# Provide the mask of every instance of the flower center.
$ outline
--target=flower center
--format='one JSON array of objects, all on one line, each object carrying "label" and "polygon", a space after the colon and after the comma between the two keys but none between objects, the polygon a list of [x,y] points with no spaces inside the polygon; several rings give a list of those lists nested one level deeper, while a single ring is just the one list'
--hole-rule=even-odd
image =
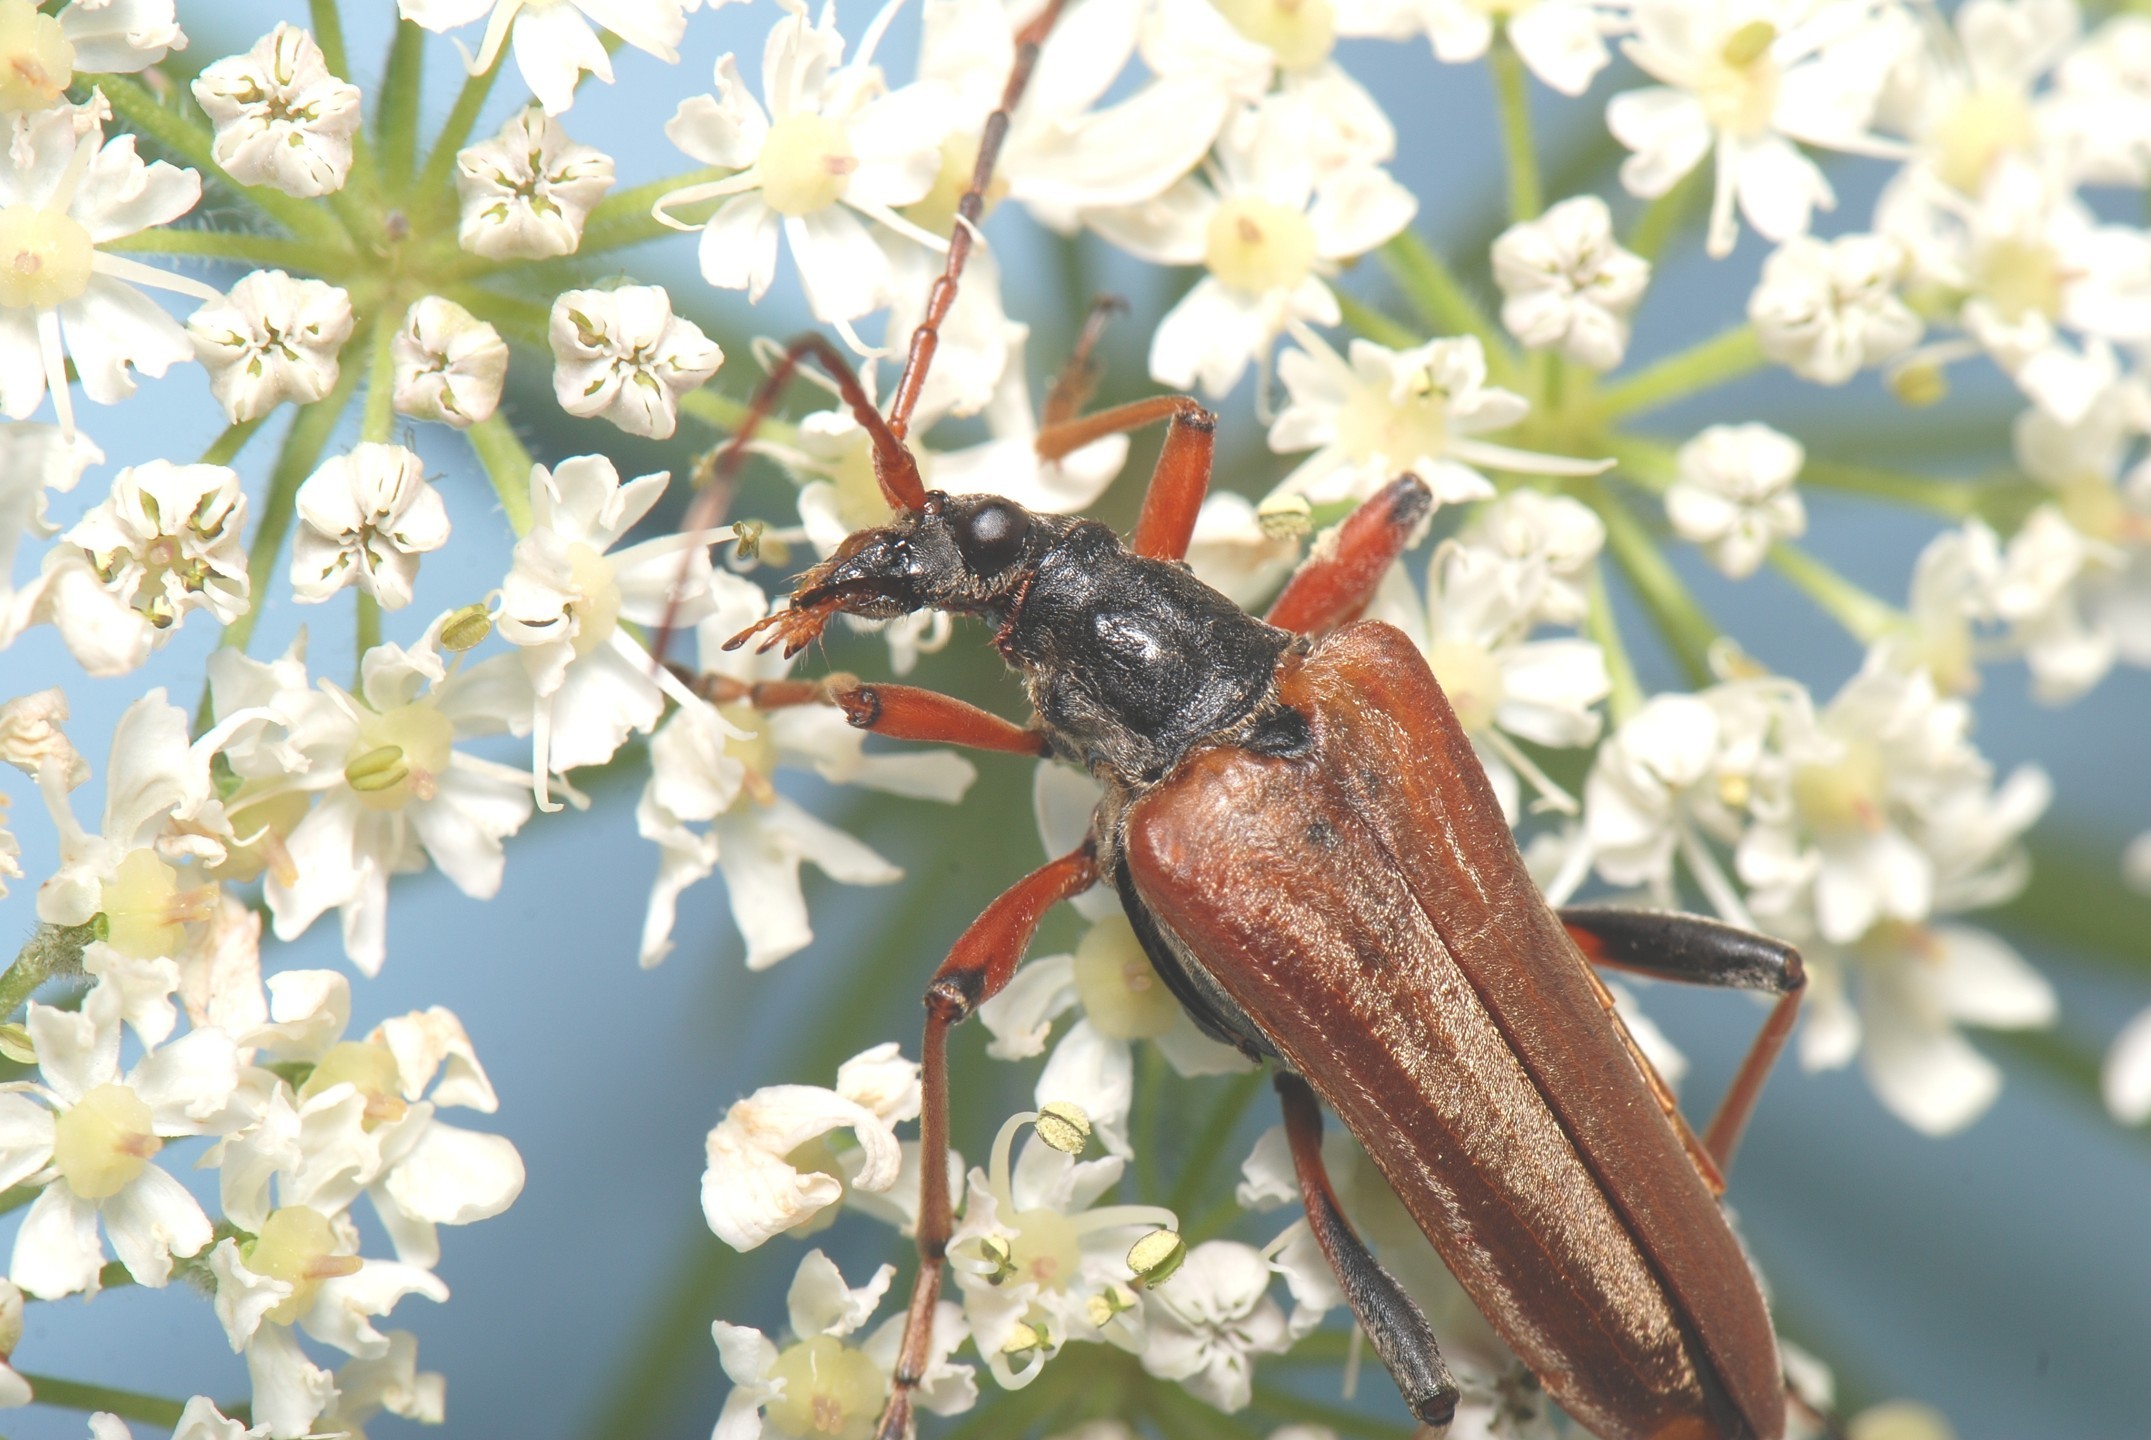
[{"label": "flower center", "polygon": [[1811,829],[1820,836],[1870,834],[1879,831],[1886,824],[1883,805],[1886,782],[1884,758],[1879,747],[1862,739],[1845,740],[1843,757],[1831,764],[1805,766],[1798,770],[1792,783],[1795,804]]},{"label": "flower center", "polygon": [[284,841],[310,811],[310,796],[304,791],[290,791],[245,804],[229,812],[229,822],[239,844],[226,846],[226,860],[208,872],[217,880],[238,884],[250,882],[266,870],[276,875],[281,884],[297,884],[297,871]]},{"label": "flower center", "polygon": [[1766,133],[1772,126],[1781,75],[1769,52],[1779,35],[1774,25],[1762,19],[1739,26],[1727,37],[1717,56],[1706,62],[1698,93],[1713,128],[1735,135],[1750,136]]},{"label": "flower center", "polygon": [[430,800],[437,794],[438,780],[452,759],[453,723],[431,704],[420,700],[365,719],[345,767],[345,780],[369,809],[398,810],[411,800]]},{"label": "flower center", "polygon": [[1014,1219],[1015,1232],[1010,1241],[1010,1261],[1013,1281],[1035,1283],[1042,1290],[1064,1290],[1078,1277],[1081,1261],[1080,1236],[1074,1222],[1059,1211],[1045,1208],[1017,1212]]},{"label": "flower center", "polygon": [[858,164],[844,126],[818,114],[798,113],[778,121],[771,127],[756,163],[761,176],[763,200],[773,209],[787,216],[800,216],[819,211],[841,199]]},{"label": "flower center", "polygon": [[795,1436],[833,1437],[837,1440],[863,1440],[871,1433],[887,1388],[882,1372],[869,1358],[836,1338],[827,1335],[808,1338],[784,1350],[771,1366],[770,1378],[783,1380],[783,1393],[767,1403],[765,1414],[777,1432]]},{"label": "flower center", "polygon": [[0,0],[0,112],[14,113],[41,110],[56,102],[72,79],[75,52],[56,17],[41,13],[30,0]]},{"label": "flower center", "polygon": [[1489,730],[1505,690],[1501,668],[1491,653],[1483,646],[1467,641],[1438,640],[1428,652],[1429,664],[1451,704],[1460,724],[1469,732]]},{"label": "flower center", "polygon": [[2002,238],[1986,246],[1979,259],[1979,288],[2005,321],[2016,322],[2031,314],[2057,316],[2061,310],[2064,275],[2052,248],[2044,243]]},{"label": "flower center", "polygon": [[[903,208],[903,215],[931,233],[947,236],[953,232],[959,204],[974,178],[980,137],[952,132],[943,142],[941,165],[933,186],[921,199]],[[1009,183],[997,170],[982,198],[981,219],[989,216],[1010,191]]]},{"label": "flower center", "polygon": [[109,1082],[88,1091],[76,1105],[55,1118],[54,1164],[72,1191],[81,1199],[100,1200],[113,1196],[135,1180],[163,1145],[154,1132],[151,1107],[128,1086]]},{"label": "flower center", "polygon": [[1338,418],[1338,440],[1355,461],[1382,459],[1404,467],[1423,457],[1435,457],[1444,454],[1449,436],[1447,422],[1449,395],[1435,387],[1425,371],[1414,377],[1412,393],[1400,401],[1385,392],[1363,385],[1353,386]]},{"label": "flower center", "polygon": [[83,295],[91,278],[94,249],[88,230],[68,214],[48,212],[32,205],[18,204],[0,208],[0,307],[50,309]]},{"label": "flower center", "polygon": [[1116,914],[1091,926],[1080,942],[1074,956],[1074,981],[1087,1018],[1103,1035],[1124,1041],[1160,1037],[1172,1029],[1180,1009],[1177,1001],[1159,979],[1126,918]]},{"label": "flower center", "polygon": [[1211,217],[1207,231],[1205,261],[1212,274],[1227,285],[1252,294],[1295,287],[1310,272],[1316,253],[1312,227],[1303,213],[1252,196],[1236,196],[1224,200]]},{"label": "flower center", "polygon": [[128,852],[101,888],[99,907],[107,922],[106,943],[130,958],[145,959],[175,955],[183,943],[182,926],[187,922],[208,919],[215,892],[208,888],[181,890],[176,870],[159,859],[153,849],[143,848]]},{"label": "flower center", "polygon": [[370,1132],[381,1124],[401,1119],[409,1108],[401,1095],[401,1077],[394,1056],[384,1044],[346,1041],[337,1043],[325,1053],[298,1092],[302,1101],[310,1099],[339,1084],[350,1083],[365,1099],[362,1127]]},{"label": "flower center", "polygon": [[1217,8],[1241,34],[1272,51],[1279,66],[1294,71],[1319,64],[1329,56],[1335,41],[1335,10],[1331,0],[1213,0]]},{"label": "flower center", "polygon": [[577,657],[586,656],[607,642],[617,627],[622,597],[611,563],[592,547],[578,541],[567,546],[570,581],[575,597],[568,606],[577,623],[571,644]]},{"label": "flower center", "polygon": [[1992,162],[2004,152],[2028,148],[2035,138],[2031,111],[2022,93],[2012,87],[1981,87],[1964,94],[1939,128],[1939,153],[1935,167],[1941,179],[1961,192],[1976,195]]},{"label": "flower center", "polygon": [[727,736],[723,742],[725,755],[741,764],[745,770],[741,793],[742,799],[765,806],[777,798],[773,778],[779,763],[779,751],[772,736],[769,716],[747,703],[720,707],[720,715],[738,729],[749,733],[742,737]]},{"label": "flower center", "polygon": [[309,1206],[286,1206],[271,1213],[243,1257],[248,1268],[259,1275],[292,1285],[294,1292],[265,1313],[267,1321],[289,1326],[311,1309],[319,1285],[323,1280],[357,1273],[362,1263],[358,1256],[335,1255],[336,1235],[330,1220]]}]

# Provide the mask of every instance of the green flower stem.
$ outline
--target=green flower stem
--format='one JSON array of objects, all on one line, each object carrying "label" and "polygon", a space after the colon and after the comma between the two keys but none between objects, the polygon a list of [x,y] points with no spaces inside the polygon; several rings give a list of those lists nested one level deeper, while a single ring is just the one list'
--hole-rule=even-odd
[{"label": "green flower stem", "polygon": [[398,21],[380,91],[376,118],[378,171],[377,180],[381,198],[400,209],[398,198],[409,194],[409,181],[417,166],[417,137],[423,81],[425,33],[415,22],[405,19]]},{"label": "green flower stem", "polygon": [[1647,530],[1623,501],[1602,483],[1595,483],[1580,492],[1598,513],[1606,527],[1609,551],[1664,634],[1690,683],[1700,687],[1713,677],[1707,654],[1721,633],[1693,597]]},{"label": "green flower stem", "polygon": [[1802,484],[1853,494],[1928,511],[1954,519],[1968,518],[1982,511],[1982,491],[1994,488],[1860,464],[1810,458],[1806,462],[1799,477]]},{"label": "green flower stem", "polygon": [[[594,207],[587,221],[577,254],[589,255],[677,233],[654,218],[651,207],[665,194],[689,186],[713,182],[736,172],[720,167],[706,167],[615,193]],[[709,202],[684,211],[683,219],[695,219],[699,210],[713,210],[718,202]]]},{"label": "green flower stem", "polygon": [[1601,403],[1605,416],[1620,417],[1657,408],[1725,384],[1761,368],[1766,363],[1753,327],[1743,324],[1661,360],[1602,392]]},{"label": "green flower stem", "polygon": [[1259,1384],[1253,1386],[1253,1403],[1259,1409],[1287,1420],[1326,1426],[1342,1436],[1362,1437],[1366,1440],[1408,1440],[1415,1432],[1410,1428],[1357,1412],[1311,1400],[1277,1387]]},{"label": "green flower stem", "polygon": [[1201,1191],[1210,1180],[1223,1152],[1262,1085],[1264,1074],[1258,1069],[1232,1078],[1220,1096],[1200,1134],[1186,1152],[1181,1171],[1167,1204],[1178,1216],[1200,1199]]},{"label": "green flower stem", "polygon": [[128,76],[104,75],[97,80],[118,117],[162,149],[199,169],[221,178],[239,192],[247,202],[297,238],[340,251],[349,251],[348,238],[340,226],[323,208],[267,187],[241,186],[217,165],[212,154],[213,138],[209,128],[176,109],[168,108],[138,81]]},{"label": "green flower stem", "polygon": [[232,461],[264,423],[266,416],[258,416],[250,420],[237,422],[228,426],[202,454],[200,464],[228,465]]},{"label": "green flower stem", "polygon": [[[705,386],[682,396],[680,403],[681,412],[720,432],[733,433],[743,424],[749,409],[747,402]],[[766,417],[757,430],[756,439],[773,439],[784,444],[790,444],[797,434],[792,427]]]},{"label": "green flower stem", "polygon": [[1611,683],[1610,706],[1615,724],[1625,720],[1642,707],[1645,697],[1618,625],[1605,584],[1603,565],[1594,564],[1588,583],[1589,609],[1585,629],[1588,636],[1601,647]]},{"label": "green flower stem", "polygon": [[310,27],[316,42],[322,50],[326,68],[336,77],[352,80],[338,0],[309,0]]},{"label": "green flower stem", "polygon": [[1381,345],[1400,350],[1414,346],[1420,339],[1411,329],[1346,292],[1337,291],[1342,320],[1349,329]]},{"label": "green flower stem", "polygon": [[1907,615],[1847,579],[1803,549],[1786,543],[1772,546],[1768,556],[1770,564],[1837,621],[1856,639],[1868,645],[1907,624]]},{"label": "green flower stem", "polygon": [[335,390],[322,401],[298,409],[271,474],[268,492],[263,500],[248,557],[248,574],[253,578],[255,603],[223,630],[222,646],[245,651],[259,613],[259,600],[267,590],[266,579],[274,570],[295,512],[295,497],[298,487],[311,474],[358,386],[359,368],[346,365]]},{"label": "green flower stem", "polygon": [[1686,222],[1689,212],[1703,185],[1708,166],[1700,164],[1645,209],[1626,243],[1626,248],[1655,264],[1669,242]]},{"label": "green flower stem", "polygon": [[1655,494],[1662,494],[1678,476],[1677,452],[1674,447],[1661,441],[1630,435],[1615,433],[1605,438],[1604,449],[1619,462],[1618,470],[1622,477]]},{"label": "green flower stem", "polygon": [[1415,232],[1406,230],[1383,246],[1379,253],[1388,272],[1425,322],[1442,335],[1467,334],[1478,336],[1485,348],[1490,372],[1497,381],[1505,381],[1516,369],[1515,358],[1501,335],[1434,250]]},{"label": "green flower stem", "polygon": [[380,603],[371,595],[359,590],[356,598],[354,681],[353,689],[355,693],[363,688],[365,656],[382,643],[382,621]]},{"label": "green flower stem", "polygon": [[32,1202],[43,1192],[44,1185],[18,1185],[0,1193],[0,1214],[9,1213]]},{"label": "green flower stem", "polygon": [[397,328],[383,320],[374,325],[367,372],[366,391],[362,415],[361,440],[385,444],[390,439],[394,425],[393,398],[394,394],[393,345]]},{"label": "green flower stem", "polygon": [[[1165,1088],[1173,1082],[1169,1069],[1156,1045],[1145,1045],[1137,1051],[1130,1135],[1133,1150],[1136,1155],[1156,1155],[1164,1152],[1158,1141],[1159,1112]],[[1158,1204],[1163,1198],[1162,1178],[1158,1166],[1140,1166],[1136,1178],[1138,1195],[1143,1203]]]},{"label": "green flower stem", "polygon": [[34,1404],[91,1412],[108,1412],[130,1421],[169,1428],[177,1425],[185,1409],[184,1402],[157,1396],[27,1372],[19,1372],[32,1388]]},{"label": "green flower stem", "polygon": [[325,251],[323,247],[298,240],[244,231],[213,231],[194,229],[154,229],[113,240],[101,248],[124,253],[198,256],[233,261],[253,267],[277,268],[314,274],[349,261],[348,251]]},{"label": "green flower stem", "polygon": [[1504,28],[1489,51],[1507,164],[1511,218],[1518,222],[1535,219],[1543,210],[1543,193],[1532,132],[1527,84],[1523,65]]},{"label": "green flower stem", "polygon": [[447,287],[443,293],[478,317],[492,324],[509,340],[543,352],[549,350],[549,308],[543,303],[510,296],[480,285],[465,284]]},{"label": "green flower stem", "polygon": [[503,511],[517,538],[527,535],[534,521],[529,498],[532,458],[503,416],[497,411],[493,415],[471,427],[466,434],[501,503]]},{"label": "green flower stem", "polygon": [[458,152],[464,147],[487,100],[505,60],[506,48],[491,67],[477,75],[468,75],[453,107],[437,134],[413,193],[435,215],[454,208],[456,197],[453,174]]},{"label": "green flower stem", "polygon": [[54,977],[81,973],[83,951],[96,937],[93,924],[65,927],[40,923],[20,949],[15,960],[0,977],[0,1017],[11,1016],[43,984]]}]

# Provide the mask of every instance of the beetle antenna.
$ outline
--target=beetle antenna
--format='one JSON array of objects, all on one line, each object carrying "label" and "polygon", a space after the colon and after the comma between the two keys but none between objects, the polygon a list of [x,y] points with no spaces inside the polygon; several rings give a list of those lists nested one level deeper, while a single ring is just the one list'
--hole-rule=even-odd
[{"label": "beetle antenna", "polygon": [[893,396],[887,423],[898,440],[906,436],[939,343],[940,330],[955,300],[960,279],[974,243],[985,200],[1014,111],[1024,95],[1044,41],[1058,18],[1066,0],[1050,0],[1016,36],[1015,58],[998,108],[990,114],[984,125],[970,187],[959,200],[956,223],[951,231],[945,268],[930,292],[924,318],[913,332],[904,369]]}]

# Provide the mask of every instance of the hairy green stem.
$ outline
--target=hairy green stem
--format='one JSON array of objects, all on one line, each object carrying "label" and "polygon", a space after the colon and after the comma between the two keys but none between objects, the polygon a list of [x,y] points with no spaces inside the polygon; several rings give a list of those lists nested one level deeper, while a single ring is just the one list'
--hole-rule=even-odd
[{"label": "hairy green stem", "polygon": [[295,497],[298,487],[312,472],[358,386],[359,371],[357,366],[345,366],[336,389],[322,401],[299,409],[286,436],[263,500],[248,555],[248,573],[256,580],[255,603],[223,630],[222,646],[245,651],[260,611],[260,600],[276,564],[295,513]]},{"label": "hairy green stem", "polygon": [[1708,166],[1700,164],[1648,206],[1640,216],[1626,243],[1626,248],[1655,264],[1672,238],[1686,222],[1690,210],[1701,188]]},{"label": "hairy green stem", "polygon": [[1400,350],[1414,346],[1421,338],[1406,326],[1346,292],[1338,291],[1337,296],[1342,320],[1348,328],[1381,345]]},{"label": "hairy green stem", "polygon": [[1611,688],[1609,705],[1616,726],[1643,706],[1645,697],[1618,625],[1604,580],[1603,564],[1594,563],[1588,580],[1587,593],[1589,607],[1585,629],[1587,635],[1600,646],[1608,670]]},{"label": "hairy green stem", "polygon": [[1981,512],[1982,492],[1992,487],[1886,469],[1869,465],[1811,458],[1803,466],[1799,480],[1804,484],[1925,510],[1954,519],[1964,519]]},{"label": "hairy green stem", "polygon": [[1233,1078],[1213,1109],[1202,1131],[1188,1149],[1179,1177],[1167,1203],[1177,1216],[1195,1203],[1242,1119],[1260,1089],[1265,1077],[1260,1069]]},{"label": "hairy green stem", "polygon": [[1671,566],[1657,543],[1623,501],[1601,482],[1580,491],[1605,523],[1609,551],[1665,636],[1690,683],[1700,688],[1713,678],[1707,654],[1720,633]]},{"label": "hairy green stem", "polygon": [[544,351],[549,346],[549,308],[543,303],[510,296],[483,286],[466,284],[447,287],[446,297],[462,305],[474,315],[494,325],[509,341]]},{"label": "hairy green stem", "polygon": [[338,0],[309,0],[309,13],[312,33],[323,54],[324,63],[330,74],[350,81],[349,61]]},{"label": "hairy green stem", "polygon": [[1745,323],[1658,361],[1628,379],[1605,389],[1600,397],[1604,415],[1622,417],[1653,409],[1716,388],[1761,368],[1766,362],[1753,328]]},{"label": "hairy green stem", "polygon": [[534,519],[529,496],[533,460],[505,418],[497,411],[493,415],[471,427],[466,434],[500,501],[504,514],[518,538],[528,534]]},{"label": "hairy green stem", "polygon": [[[712,428],[725,433],[736,432],[745,419],[749,409],[747,402],[705,386],[681,397],[680,406],[683,413]],[[792,428],[766,418],[757,429],[757,439],[776,439],[790,432]]]},{"label": "hairy green stem", "polygon": [[456,198],[453,177],[457,156],[467,141],[484,106],[505,60],[505,50],[492,66],[477,75],[468,75],[448,116],[437,134],[413,194],[435,215],[453,207]]},{"label": "hairy green stem", "polygon": [[221,465],[229,465],[268,418],[264,415],[230,424],[203,453],[199,463]]},{"label": "hairy green stem", "polygon": [[58,976],[81,974],[83,952],[97,937],[95,922],[66,927],[40,923],[20,949],[14,961],[0,977],[0,1017],[11,1016],[45,982]]},{"label": "hairy green stem", "polygon": [[[735,172],[720,167],[706,167],[614,193],[592,209],[577,254],[587,256],[675,233],[651,214],[652,207],[663,195],[688,186],[714,182]],[[713,208],[713,201],[695,209]],[[697,211],[689,210],[687,218],[692,218]]]},{"label": "hairy green stem", "polygon": [[1504,28],[1489,51],[1508,172],[1511,220],[1522,222],[1537,218],[1543,207],[1543,193],[1532,131],[1528,91],[1524,67]]},{"label": "hairy green stem", "polygon": [[361,440],[383,444],[389,441],[394,428],[394,340],[397,333],[396,326],[378,320],[373,327],[361,424]]},{"label": "hairy green stem", "polygon": [[1442,335],[1467,334],[1478,336],[1485,347],[1490,371],[1498,380],[1514,373],[1515,359],[1499,332],[1428,243],[1409,229],[1386,243],[1379,252],[1384,266],[1425,323]]},{"label": "hairy green stem", "polygon": [[169,1428],[177,1425],[185,1409],[184,1402],[148,1394],[21,1371],[22,1377],[32,1387],[34,1404],[91,1412],[108,1412],[126,1420]]},{"label": "hairy green stem", "polygon": [[256,268],[274,268],[317,274],[339,267],[349,258],[348,251],[332,250],[303,241],[245,231],[213,231],[194,229],[150,229],[112,241],[102,248],[123,253],[197,256],[232,261]]},{"label": "hairy green stem", "polygon": [[1849,580],[1804,549],[1783,543],[1772,546],[1768,558],[1774,567],[1865,646],[1908,623],[1905,614]]},{"label": "hairy green stem", "polygon": [[425,33],[414,21],[398,20],[380,90],[375,122],[381,198],[393,204],[396,198],[407,194],[410,178],[415,169],[420,101],[423,88]]}]

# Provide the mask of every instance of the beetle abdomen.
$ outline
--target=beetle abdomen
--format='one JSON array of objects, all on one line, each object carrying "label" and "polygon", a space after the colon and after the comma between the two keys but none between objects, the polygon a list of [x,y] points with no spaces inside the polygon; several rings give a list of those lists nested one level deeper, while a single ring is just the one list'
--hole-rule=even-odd
[{"label": "beetle abdomen", "polygon": [[1784,1409],[1773,1333],[1738,1244],[1599,1001],[1590,975],[1529,879],[1468,744],[1417,651],[1390,627],[1366,623],[1338,634],[1280,676],[1280,697],[1308,717],[1314,746],[1303,760],[1222,748],[1198,752],[1128,807],[1120,845],[1133,887],[1156,921],[1355,1133],[1486,1316],[1574,1416],[1608,1439],[1781,1435]]}]

